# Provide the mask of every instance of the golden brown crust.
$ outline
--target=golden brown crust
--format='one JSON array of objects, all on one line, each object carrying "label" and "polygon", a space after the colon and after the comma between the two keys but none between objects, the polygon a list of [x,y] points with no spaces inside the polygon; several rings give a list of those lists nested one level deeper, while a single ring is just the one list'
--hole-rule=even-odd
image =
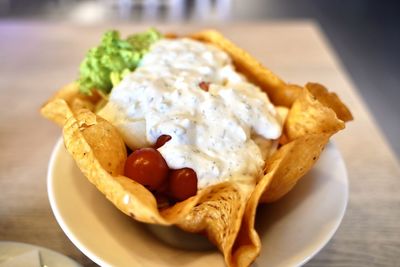
[{"label": "golden brown crust", "polygon": [[90,96],[79,93],[79,89],[78,84],[74,82],[67,85],[63,87],[59,90],[41,107],[40,112],[44,117],[54,122],[62,127],[65,123],[67,118],[71,116],[74,111],[78,111],[82,109],[88,109],[93,111],[97,103],[101,98],[98,94],[94,93]]},{"label": "golden brown crust", "polygon": [[305,86],[309,91],[312,94],[317,98],[319,102],[335,111],[336,114],[339,119],[345,122],[353,120],[353,117],[350,111],[347,107],[339,98],[336,93],[327,91],[327,88],[322,85],[318,83],[314,83],[309,82]]}]

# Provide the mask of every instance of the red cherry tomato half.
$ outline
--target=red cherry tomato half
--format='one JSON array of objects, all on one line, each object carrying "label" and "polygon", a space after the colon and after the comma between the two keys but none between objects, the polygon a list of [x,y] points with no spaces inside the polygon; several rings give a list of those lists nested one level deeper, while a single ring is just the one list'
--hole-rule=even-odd
[{"label": "red cherry tomato half", "polygon": [[192,196],[196,195],[197,191],[197,176],[194,170],[190,168],[182,168],[184,169],[172,170],[169,177],[169,184],[168,191],[171,197],[179,201],[182,201]]},{"label": "red cherry tomato half", "polygon": [[167,142],[170,140],[171,140],[171,136],[167,135],[161,135],[157,140],[154,146],[155,149],[157,149],[161,147]]},{"label": "red cherry tomato half", "polygon": [[199,86],[202,90],[207,91],[209,90],[209,87],[210,83],[202,81],[202,82],[199,83]]},{"label": "red cherry tomato half", "polygon": [[125,163],[124,171],[124,175],[130,178],[141,184],[151,190],[155,190],[162,186],[167,178],[169,169],[164,159],[160,153],[156,149],[150,148],[143,148],[137,150],[130,154]]}]

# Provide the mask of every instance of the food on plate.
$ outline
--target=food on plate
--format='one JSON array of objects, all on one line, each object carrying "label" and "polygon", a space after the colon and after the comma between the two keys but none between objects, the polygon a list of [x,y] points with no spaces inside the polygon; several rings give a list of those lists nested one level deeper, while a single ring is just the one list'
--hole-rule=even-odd
[{"label": "food on plate", "polygon": [[79,79],[56,93],[41,109],[42,115],[63,127],[63,136],[66,147],[85,176],[122,212],[141,222],[164,225],[175,225],[188,232],[205,234],[221,251],[228,266],[249,266],[259,254],[261,243],[254,226],[255,214],[258,204],[276,201],[289,192],[300,178],[313,166],[331,135],[344,128],[345,122],[352,119],[351,113],[338,97],[319,84],[311,83],[303,86],[287,84],[244,51],[215,31],[209,30],[183,37],[162,35],[153,29],[122,39],[116,31],[107,32],[99,46],[89,51],[81,66]]}]

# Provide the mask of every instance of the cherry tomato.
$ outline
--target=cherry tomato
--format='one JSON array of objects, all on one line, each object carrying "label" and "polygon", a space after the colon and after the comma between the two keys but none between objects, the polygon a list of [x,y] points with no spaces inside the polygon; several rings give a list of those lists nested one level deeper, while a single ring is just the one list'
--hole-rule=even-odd
[{"label": "cherry tomato", "polygon": [[209,87],[210,83],[202,81],[202,82],[199,83],[199,87],[205,91],[208,91],[209,89]]},{"label": "cherry tomato", "polygon": [[161,147],[167,142],[170,140],[171,140],[171,136],[167,135],[161,135],[157,140],[154,146],[155,149],[157,149]]},{"label": "cherry tomato", "polygon": [[194,170],[190,168],[182,168],[184,169],[172,170],[169,177],[169,182],[168,191],[171,197],[179,201],[182,201],[192,196],[196,195],[197,191],[197,176]]},{"label": "cherry tomato", "polygon": [[125,176],[130,178],[141,184],[151,190],[155,190],[162,186],[162,184],[166,181],[168,174],[169,169],[164,159],[160,153],[156,149],[150,148],[143,148],[137,150],[130,154],[125,163],[124,172]]}]

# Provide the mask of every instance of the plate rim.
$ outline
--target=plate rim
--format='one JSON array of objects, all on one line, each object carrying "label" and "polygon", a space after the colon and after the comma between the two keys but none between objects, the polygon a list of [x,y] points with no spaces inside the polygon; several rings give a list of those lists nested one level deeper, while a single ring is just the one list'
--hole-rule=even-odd
[{"label": "plate rim", "polygon": [[52,174],[54,170],[56,165],[55,163],[59,154],[60,150],[64,144],[63,136],[60,136],[52,150],[49,162],[47,174],[47,189],[49,202],[53,213],[55,217],[57,222],[60,226],[63,232],[78,249],[90,259],[97,264],[101,266],[110,266],[109,264],[103,261],[96,255],[89,250],[80,242],[78,237],[72,232],[64,221],[59,210],[57,208],[54,191],[51,189],[53,185]]},{"label": "plate rim", "polygon": [[321,252],[324,247],[330,242],[342,223],[343,220],[346,213],[349,202],[349,198],[350,186],[347,168],[343,158],[337,146],[333,140],[329,140],[329,141],[326,146],[331,146],[335,149],[333,150],[339,157],[338,156],[339,162],[338,160],[337,164],[340,164],[344,173],[344,177],[343,181],[345,181],[345,189],[344,204],[341,211],[336,224],[335,226],[331,228],[329,234],[327,234],[325,239],[313,253],[303,259],[297,266],[302,266],[306,264],[320,252]]}]

